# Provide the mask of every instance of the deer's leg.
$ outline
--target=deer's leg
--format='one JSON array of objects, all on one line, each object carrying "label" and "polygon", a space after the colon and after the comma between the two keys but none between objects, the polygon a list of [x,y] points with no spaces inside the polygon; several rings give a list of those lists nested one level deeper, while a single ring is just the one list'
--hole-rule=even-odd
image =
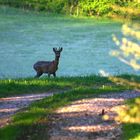
[{"label": "deer's leg", "polygon": [[41,72],[37,72],[36,76],[35,77],[35,78],[39,78],[43,73]]},{"label": "deer's leg", "polygon": [[56,73],[53,73],[53,76],[56,77]]},{"label": "deer's leg", "polygon": [[48,73],[48,77],[50,78],[50,73]]}]

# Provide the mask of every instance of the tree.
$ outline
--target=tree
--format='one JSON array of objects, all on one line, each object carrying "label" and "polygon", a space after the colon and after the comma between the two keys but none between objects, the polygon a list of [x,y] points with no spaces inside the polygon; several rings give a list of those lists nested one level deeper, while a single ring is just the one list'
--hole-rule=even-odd
[{"label": "tree", "polygon": [[[122,37],[121,41],[114,35],[113,34],[113,39],[117,46],[119,46],[119,50],[114,50],[112,53],[112,55],[117,57],[122,61],[130,66],[136,70],[140,70],[140,25],[138,24],[130,24],[132,25],[125,24],[122,28],[123,37]],[[119,115],[117,119],[123,122],[136,123],[140,123],[140,98],[135,100],[135,103],[130,106],[128,106],[118,111]],[[126,81],[122,79],[116,79],[114,80],[113,78],[111,79],[115,81],[121,81],[122,84],[129,84],[135,88],[139,88],[140,86],[140,84],[138,83],[134,83],[136,84],[129,82],[131,81]]]}]

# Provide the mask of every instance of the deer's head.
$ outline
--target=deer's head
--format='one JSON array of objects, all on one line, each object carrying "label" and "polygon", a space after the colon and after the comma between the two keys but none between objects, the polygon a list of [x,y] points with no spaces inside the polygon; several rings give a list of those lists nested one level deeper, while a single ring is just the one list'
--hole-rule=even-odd
[{"label": "deer's head", "polygon": [[53,48],[53,50],[55,54],[56,57],[59,58],[61,53],[63,49],[62,47],[58,49],[57,48]]}]

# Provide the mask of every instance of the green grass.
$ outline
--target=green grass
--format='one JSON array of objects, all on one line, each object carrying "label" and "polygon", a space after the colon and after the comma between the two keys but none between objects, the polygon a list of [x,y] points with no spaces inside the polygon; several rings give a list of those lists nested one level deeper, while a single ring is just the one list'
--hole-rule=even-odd
[{"label": "green grass", "polygon": [[123,126],[123,137],[124,139],[122,140],[140,140],[140,124],[136,124],[135,122],[135,124],[129,123],[125,124]]},{"label": "green grass", "polygon": [[[58,90],[62,89],[60,90],[68,89],[68,91],[63,93],[64,94],[58,94],[51,97],[46,98],[37,102],[35,102],[27,108],[21,112],[20,112],[13,116],[11,124],[0,129],[0,140],[39,140],[37,139],[46,140],[47,138],[47,131],[49,128],[48,121],[49,123],[49,115],[55,110],[60,107],[70,103],[76,100],[85,98],[89,98],[97,96],[98,94],[114,92],[117,92],[130,89],[134,89],[135,88],[129,85],[123,85],[113,82],[108,78],[110,77],[90,76],[86,76],[88,77],[65,77],[45,79],[44,78],[36,79],[27,78],[25,79],[1,80],[0,81],[0,96],[3,97],[13,95],[21,95],[27,93],[37,93]],[[127,75],[123,75],[121,76],[117,76],[117,78],[124,78],[124,79],[129,81],[130,82],[139,82],[139,76]],[[129,126],[128,128],[126,124],[124,131],[124,135],[126,138],[125,134],[129,131]],[[134,133],[135,136],[138,133]]]},{"label": "green grass", "polygon": [[[123,125],[123,139],[126,140],[140,140],[140,124],[136,123],[126,123],[124,124]],[[137,105],[135,103],[135,99],[131,99],[126,102],[129,106]],[[136,99],[140,99],[140,97],[138,98]]]},{"label": "green grass", "polygon": [[[15,79],[10,79],[0,80],[0,97],[4,97],[9,96],[26,94],[31,93],[41,93],[49,91],[54,91],[78,88],[83,87],[89,87],[96,88],[104,86],[120,88],[128,89],[133,88],[129,85],[126,85],[124,86],[111,81],[108,77],[103,77],[94,75],[94,76],[76,77],[69,77],[51,78],[43,78],[37,79],[33,78]],[[125,79],[131,82],[135,81],[139,82],[140,81],[140,77],[139,76],[127,75],[122,75],[117,77]]]}]

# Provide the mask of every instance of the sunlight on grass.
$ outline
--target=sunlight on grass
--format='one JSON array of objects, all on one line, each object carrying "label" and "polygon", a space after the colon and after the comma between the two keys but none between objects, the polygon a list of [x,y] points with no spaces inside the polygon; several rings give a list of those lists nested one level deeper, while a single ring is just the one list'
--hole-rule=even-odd
[{"label": "sunlight on grass", "polygon": [[51,79],[46,78],[48,79],[43,78],[39,79],[30,78],[22,79],[14,79],[0,80],[0,97],[16,95],[16,94],[21,95],[21,94],[34,93],[41,93],[50,91],[61,90],[72,89],[78,87],[89,87],[100,86],[107,83],[111,83],[107,78],[98,76],[87,76],[83,77],[62,77],[53,79],[49,78]]},{"label": "sunlight on grass", "polygon": [[130,88],[133,87],[135,89],[140,89],[140,83],[128,80],[129,79],[126,79],[118,77],[111,77],[113,76],[109,77],[110,80],[118,85],[124,85],[122,86],[126,85],[130,87]]},{"label": "sunlight on grass", "polygon": [[37,121],[39,118],[40,117],[44,115],[45,115],[45,111],[47,111],[43,108],[42,108],[35,107],[31,108],[31,110],[26,111],[23,113],[18,113],[18,115],[12,118],[17,121],[14,121],[14,124],[17,125],[22,124],[26,125],[30,125]]}]

